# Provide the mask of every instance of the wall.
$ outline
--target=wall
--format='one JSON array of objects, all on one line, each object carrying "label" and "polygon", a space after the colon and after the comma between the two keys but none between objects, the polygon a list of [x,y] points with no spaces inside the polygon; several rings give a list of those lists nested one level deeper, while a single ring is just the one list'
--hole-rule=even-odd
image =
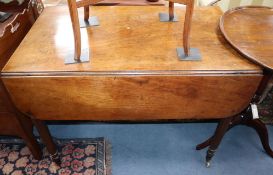
[{"label": "wall", "polygon": [[[231,8],[239,6],[250,5],[261,5],[273,7],[273,0],[223,0],[217,3],[217,5],[219,5],[223,11],[225,11]],[[215,0],[198,0],[198,4],[202,6],[205,6],[214,1]]]}]

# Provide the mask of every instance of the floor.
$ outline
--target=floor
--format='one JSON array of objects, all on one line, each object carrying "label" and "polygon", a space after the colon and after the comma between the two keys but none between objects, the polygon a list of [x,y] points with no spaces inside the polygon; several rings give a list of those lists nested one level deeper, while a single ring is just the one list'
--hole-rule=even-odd
[{"label": "floor", "polygon": [[[203,141],[215,131],[216,123],[174,123],[172,124],[71,124],[67,125],[57,124],[49,125],[50,131],[54,137],[65,138],[104,137],[110,141],[112,145],[112,175],[232,175],[239,175],[243,174],[252,175],[270,175],[273,171],[273,159],[266,155],[262,148],[258,137],[253,129],[243,126],[238,126],[233,129],[225,136],[221,145],[213,160],[211,168],[206,168],[204,162],[205,150],[199,151],[195,151],[195,145]],[[273,148],[273,125],[267,125],[269,132],[270,142]]]}]

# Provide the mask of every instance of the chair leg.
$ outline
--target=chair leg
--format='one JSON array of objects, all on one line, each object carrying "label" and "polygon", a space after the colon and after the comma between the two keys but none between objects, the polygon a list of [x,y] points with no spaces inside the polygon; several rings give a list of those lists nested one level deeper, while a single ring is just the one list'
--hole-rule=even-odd
[{"label": "chair leg", "polygon": [[87,21],[89,20],[89,6],[84,6],[84,20]]},{"label": "chair leg", "polygon": [[191,28],[192,18],[194,7],[194,2],[192,1],[188,1],[188,4],[186,6],[186,10],[184,26],[183,35],[183,46],[185,55],[188,56],[191,54],[189,52],[190,48],[190,44],[189,40]]},{"label": "chair leg", "polygon": [[50,155],[51,160],[60,165],[61,163],[57,148],[52,138],[47,126],[45,125],[43,121],[36,119],[32,119],[34,124],[36,127],[42,140],[44,143]]},{"label": "chair leg", "polygon": [[74,44],[75,50],[74,59],[80,62],[81,52],[81,39],[80,26],[79,21],[77,8],[76,1],[74,0],[68,0],[68,4],[70,15],[71,20],[73,29],[74,37]]},{"label": "chair leg", "polygon": [[172,21],[174,18],[174,2],[169,1],[169,21]]}]

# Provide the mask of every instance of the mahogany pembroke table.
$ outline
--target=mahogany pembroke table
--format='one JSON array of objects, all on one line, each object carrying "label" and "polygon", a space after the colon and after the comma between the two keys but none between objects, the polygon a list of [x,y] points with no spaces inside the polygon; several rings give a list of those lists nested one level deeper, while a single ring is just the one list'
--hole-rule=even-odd
[{"label": "mahogany pembroke table", "polygon": [[158,13],[169,10],[165,7],[108,7],[102,6],[90,7],[91,13],[99,17],[101,25],[96,27],[81,28],[83,49],[88,49],[90,53],[90,63],[64,65],[65,58],[74,56],[74,49],[73,34],[67,5],[46,8],[3,70],[3,81],[18,109],[32,118],[41,136],[53,158],[57,155],[56,148],[43,121],[48,120],[81,120],[104,121],[146,121],[170,119],[221,119],[214,136],[210,139],[196,148],[200,149],[208,146],[207,161],[209,163],[225,132],[231,125],[241,123],[253,126],[260,134],[266,151],[273,157],[273,154],[268,144],[267,131],[265,127],[258,119],[252,120],[249,113],[249,105],[257,91],[262,91],[261,82],[266,81],[263,68],[249,61],[233,49],[224,38],[220,32],[218,25],[222,12],[218,7],[204,7],[195,9],[192,22],[191,45],[199,49],[202,55],[202,61],[180,61],[177,56],[175,47],[182,46],[183,21],[185,14],[185,8],[176,8],[175,11],[180,21],[172,23],[161,23],[158,18]]}]

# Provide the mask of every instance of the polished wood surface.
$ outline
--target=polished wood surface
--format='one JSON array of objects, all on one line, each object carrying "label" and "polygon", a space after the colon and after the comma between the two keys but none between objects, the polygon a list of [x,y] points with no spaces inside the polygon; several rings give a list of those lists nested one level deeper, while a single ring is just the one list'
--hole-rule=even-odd
[{"label": "polished wood surface", "polygon": [[0,23],[0,69],[1,71],[3,67],[22,40],[31,27],[35,20],[32,13],[31,8],[30,6],[23,10],[14,12],[12,17],[11,17],[6,21],[4,23]]},{"label": "polished wood surface", "polygon": [[[176,8],[176,12],[180,19],[180,22],[172,23],[163,23],[158,21],[158,13],[164,11],[169,11],[166,7],[95,7],[91,7],[92,14],[100,17],[100,26],[81,29],[83,37],[83,48],[90,48],[90,62],[83,64],[64,65],[64,58],[74,56],[73,34],[67,5],[57,7],[48,7],[35,23],[30,32],[23,41],[6,66],[3,71],[3,75],[17,74],[24,75],[30,75],[37,72],[51,74],[64,74],[68,72],[102,72],[109,73],[116,72],[141,73],[145,72],[154,73],[162,71],[214,71],[218,72],[233,71],[239,71],[246,72],[253,71],[257,73],[261,73],[261,68],[250,62],[237,53],[224,39],[220,32],[217,32],[219,19],[222,14],[221,10],[217,7],[196,8],[192,23],[191,46],[199,48],[202,54],[202,61],[190,61],[184,62],[178,60],[176,52],[176,46],[182,46],[183,31],[180,27],[184,24],[185,8]],[[81,14],[84,9],[80,9]]]},{"label": "polished wood surface", "polygon": [[25,9],[29,4],[29,0],[26,0],[21,3],[21,4],[17,1],[12,1],[8,3],[0,2],[0,11],[13,11],[11,12],[21,11]]},{"label": "polished wood surface", "polygon": [[[86,33],[85,39],[89,38],[91,53],[91,63],[72,65],[65,65],[62,60],[70,53],[73,58],[73,36],[69,21],[67,7],[56,7],[46,9],[4,69],[3,76],[4,82],[20,110],[42,120],[147,120],[162,119],[223,118],[237,114],[246,108],[255,93],[262,78],[262,69],[243,58],[229,46],[218,32],[218,21],[222,12],[215,7],[197,9],[193,18],[193,25],[192,42],[204,51],[203,61],[193,61],[185,62],[179,61],[176,55],[175,47],[182,42],[181,23],[161,23],[158,19],[158,12],[165,9],[161,7],[91,7],[93,13],[101,18],[101,27],[82,29],[82,33]],[[185,9],[180,9],[177,14],[184,19]]]},{"label": "polished wood surface", "polygon": [[58,76],[51,77],[47,76],[27,77],[5,77],[4,81],[19,109],[26,113],[30,113],[37,118],[45,120],[143,120],[166,119],[187,119],[200,118],[204,119],[215,118],[221,118],[234,115],[241,112],[249,103],[261,79],[260,75],[245,75],[240,76],[232,75],[206,75],[172,75],[150,76],[146,75],[142,76],[113,76],[105,75],[103,76],[66,76],[62,77]]},{"label": "polished wood surface", "polygon": [[[224,118],[239,114],[246,109],[255,93],[263,77],[262,69],[244,58],[230,47],[218,30],[218,22],[222,13],[217,7],[197,8],[193,16],[192,23],[191,45],[202,50],[202,61],[192,61],[184,62],[178,60],[175,49],[178,45],[182,45],[183,37],[181,27],[184,23],[185,9],[181,8],[177,12],[181,22],[173,23],[161,23],[158,19],[158,12],[169,9],[162,7],[94,7],[90,8],[93,14],[99,17],[101,22],[99,27],[81,29],[84,48],[90,49],[91,55],[90,63],[71,65],[65,65],[63,60],[67,57],[74,57],[73,40],[73,33],[67,7],[54,7],[45,10],[3,70],[3,80],[18,108],[23,112],[32,117],[50,153],[55,156],[56,149],[48,131],[41,120],[94,120],[98,121],[131,120],[184,119],[197,119]],[[220,141],[221,133],[213,143],[215,149]]]},{"label": "polished wood surface", "polygon": [[245,56],[249,59],[268,69],[273,70],[273,23],[273,8],[267,7],[249,6],[247,7],[240,7],[230,10],[225,13],[221,19],[220,24],[220,28],[223,34],[227,40],[234,48]]},{"label": "polished wood surface", "polygon": [[[70,15],[73,30],[74,38],[74,48],[75,46],[74,54],[74,58],[76,62],[80,63],[81,61],[82,53],[80,25],[79,21],[78,8],[84,7],[84,19],[87,23],[89,19],[89,6],[92,5],[96,4],[102,0],[68,0],[68,4]],[[172,21],[174,17],[174,2],[175,2],[186,5],[186,9],[184,22],[183,37],[183,45],[185,56],[189,56],[190,54],[190,40],[189,42],[190,35],[192,18],[194,6],[194,0],[186,0],[188,1],[182,0],[170,0],[169,3],[169,20]]]}]

